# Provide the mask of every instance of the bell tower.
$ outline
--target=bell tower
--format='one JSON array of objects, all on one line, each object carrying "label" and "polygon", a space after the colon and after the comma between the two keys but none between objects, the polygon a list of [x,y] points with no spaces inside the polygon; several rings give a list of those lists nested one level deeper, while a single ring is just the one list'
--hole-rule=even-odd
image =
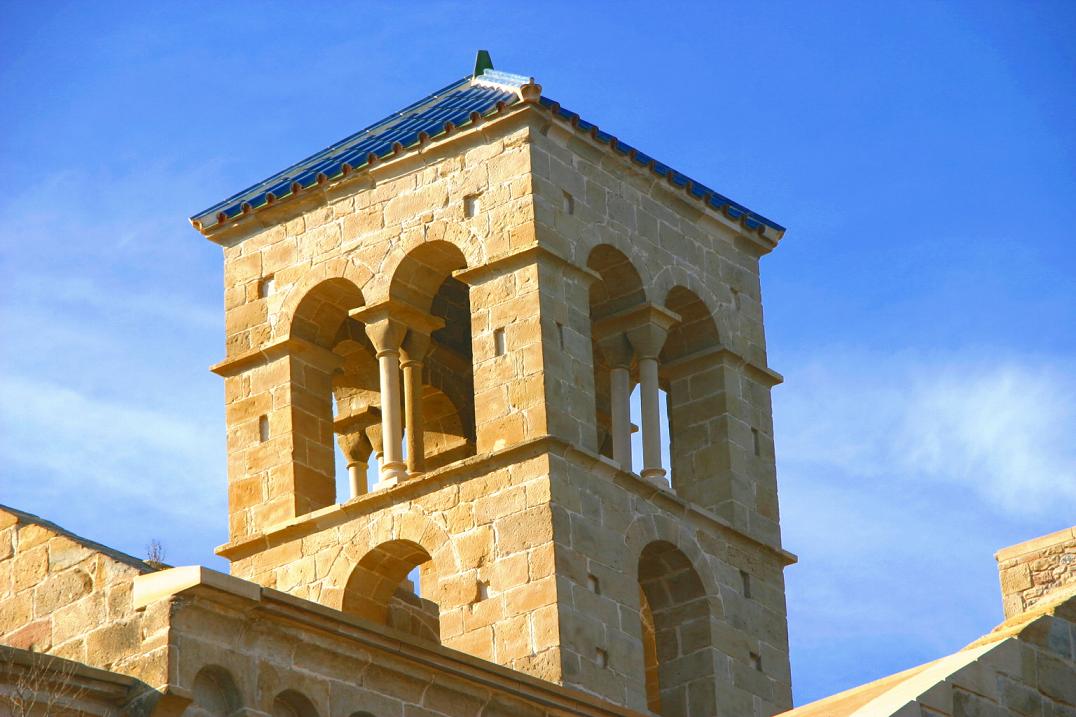
[{"label": "bell tower", "polygon": [[[495,71],[485,55],[473,74],[193,217],[192,224],[225,252],[226,357],[212,369],[226,380],[230,541],[219,548],[233,574],[395,629],[402,640],[431,641],[634,709],[664,715],[769,715],[792,707],[782,568],[796,560],[780,544],[769,391],[781,378],[766,366],[758,260],[778,244],[783,228],[651,158],[543,96],[534,79]],[[642,455],[632,453],[632,395],[637,389]],[[335,475],[347,469],[347,491],[338,491]]]}]

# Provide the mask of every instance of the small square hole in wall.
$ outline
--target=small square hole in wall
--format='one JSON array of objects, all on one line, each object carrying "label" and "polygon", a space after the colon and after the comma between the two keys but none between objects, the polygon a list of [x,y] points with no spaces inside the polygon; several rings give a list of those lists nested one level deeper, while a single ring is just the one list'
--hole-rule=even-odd
[{"label": "small square hole in wall", "polygon": [[752,428],[753,451],[755,456],[761,456],[761,450],[760,435],[758,429]]},{"label": "small square hole in wall", "polygon": [[751,577],[746,571],[740,570],[740,576],[742,584],[742,593],[745,598],[751,598]]},{"label": "small square hole in wall", "polygon": [[478,581],[477,586],[477,601],[483,601],[489,599],[489,585],[488,581]]},{"label": "small square hole in wall", "polygon": [[600,585],[598,578],[592,574],[588,574],[586,583],[588,589],[592,592],[596,594],[601,594]]},{"label": "small square hole in wall", "polygon": [[259,438],[260,442],[266,442],[269,438],[269,418],[265,415],[261,415],[258,420],[258,424]]},{"label": "small square hole in wall", "polygon": [[473,218],[480,212],[480,200],[478,195],[469,195],[464,198],[464,213],[466,218]]},{"label": "small square hole in wall", "polygon": [[273,294],[275,290],[275,280],[273,275],[262,278],[258,283],[257,290],[259,298],[265,298]]},{"label": "small square hole in wall", "polygon": [[749,659],[751,664],[754,669],[758,671],[762,671],[762,666],[761,659],[760,655],[753,653],[749,653]]},{"label": "small square hole in wall", "polygon": [[566,192],[562,192],[563,196],[563,209],[566,214],[574,214],[575,204],[574,197],[570,193]]},{"label": "small square hole in wall", "polygon": [[499,328],[494,330],[493,334],[494,346],[494,356],[503,356],[506,352],[506,347],[505,328]]},{"label": "small square hole in wall", "polygon": [[600,648],[596,649],[595,660],[599,668],[606,668],[608,665],[608,655],[606,651]]}]

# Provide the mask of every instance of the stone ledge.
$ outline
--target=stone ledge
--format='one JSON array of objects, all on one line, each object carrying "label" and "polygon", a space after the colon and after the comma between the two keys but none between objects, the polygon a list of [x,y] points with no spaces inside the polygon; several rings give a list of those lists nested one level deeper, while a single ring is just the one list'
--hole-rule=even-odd
[{"label": "stone ledge", "polygon": [[215,553],[230,560],[241,559],[259,551],[341,524],[355,516],[369,513],[442,487],[450,481],[477,468],[490,471],[552,451],[562,456],[573,456],[601,469],[622,487],[644,497],[660,501],[665,509],[703,522],[720,532],[733,534],[772,553],[786,566],[798,562],[797,556],[777,545],[772,545],[740,531],[723,518],[645,480],[636,474],[624,471],[595,454],[572,445],[556,437],[546,435],[500,450],[468,457],[386,489],[358,496],[344,503],[336,504],[296,517],[256,534],[218,546]]},{"label": "stone ledge", "polygon": [[995,554],[995,559],[1000,562],[1019,557],[1071,541],[1076,541],[1076,525],[1053,533],[1000,549]]}]

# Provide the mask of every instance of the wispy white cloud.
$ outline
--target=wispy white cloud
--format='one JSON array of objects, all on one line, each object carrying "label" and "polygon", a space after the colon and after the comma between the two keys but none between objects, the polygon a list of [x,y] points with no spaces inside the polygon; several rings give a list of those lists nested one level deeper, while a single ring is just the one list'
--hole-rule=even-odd
[{"label": "wispy white cloud", "polygon": [[[166,534],[173,546],[187,540],[203,544],[210,535],[219,535],[224,514],[224,450],[216,425],[193,415],[180,415],[163,408],[97,398],[87,391],[22,376],[0,376],[0,453],[5,460],[2,502],[12,501],[19,507],[45,505],[77,521],[80,508],[101,519],[109,511],[129,534],[121,537],[119,545]],[[88,537],[100,538],[102,532],[114,538],[116,525],[100,524]],[[45,512],[45,517],[60,518],[55,513]]]},{"label": "wispy white cloud", "polygon": [[785,545],[802,557],[787,575],[794,676],[799,685],[815,686],[797,692],[799,701],[822,697],[818,684],[844,689],[952,652],[987,631],[1002,618],[993,551],[1071,523],[1076,503],[1076,375],[1067,358],[1005,355],[974,349],[948,353],[910,350],[885,354],[820,347],[813,356],[785,357],[786,383],[775,392],[775,427]]},{"label": "wispy white cloud", "polygon": [[955,484],[999,511],[1044,515],[1058,509],[1060,502],[1076,505],[1076,367],[1060,359],[926,354],[866,355],[835,351],[819,353],[836,359],[810,361],[790,374],[789,384],[778,393],[778,457],[783,463],[825,466],[870,480],[887,479],[909,484]]}]

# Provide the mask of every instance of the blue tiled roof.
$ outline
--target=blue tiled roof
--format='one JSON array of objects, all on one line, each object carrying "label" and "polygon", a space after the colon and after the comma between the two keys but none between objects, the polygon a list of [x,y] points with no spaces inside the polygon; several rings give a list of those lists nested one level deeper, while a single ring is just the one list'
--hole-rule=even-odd
[{"label": "blue tiled roof", "polygon": [[[327,181],[335,180],[430,139],[435,140],[457,128],[461,128],[522,101],[517,90],[532,80],[487,68],[480,76],[464,78],[334,144],[318,153],[258,183],[191,217],[192,224],[202,231]],[[705,203],[754,230],[766,226],[783,233],[783,227],[659,162],[586,121],[543,95],[537,104],[592,138],[651,171]]]}]

